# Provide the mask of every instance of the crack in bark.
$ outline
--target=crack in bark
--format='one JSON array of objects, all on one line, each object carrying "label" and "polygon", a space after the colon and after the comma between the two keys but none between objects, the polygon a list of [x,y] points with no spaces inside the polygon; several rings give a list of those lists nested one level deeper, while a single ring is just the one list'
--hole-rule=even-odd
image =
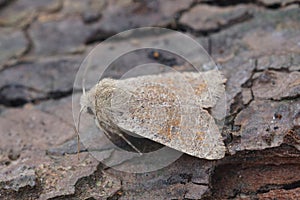
[{"label": "crack in bark", "polygon": [[300,187],[300,179],[299,181],[295,181],[291,183],[285,184],[268,184],[263,186],[256,191],[256,194],[261,194],[270,192],[272,190],[282,189],[286,190],[290,190],[295,189]]},{"label": "crack in bark", "polygon": [[216,28],[205,30],[196,30],[187,25],[185,25],[181,23],[178,21],[175,29],[176,30],[184,32],[188,32],[197,37],[201,37],[201,36],[205,37],[209,37],[211,35],[221,32],[234,26],[238,24],[244,23],[244,22],[248,21],[253,18],[253,15],[249,13],[246,13],[246,14],[236,19],[234,19],[227,22],[229,23],[222,25],[220,25]]},{"label": "crack in bark", "polygon": [[254,192],[245,193],[243,192],[238,193],[238,192],[232,197],[233,199],[237,197],[239,195],[243,195],[250,196],[254,198],[258,197],[257,196],[257,194],[263,194],[276,190],[281,190],[279,189],[288,190],[286,191],[295,189],[300,188],[300,180],[291,183],[285,184],[268,184],[263,186],[256,191]]},{"label": "crack in bark", "polygon": [[0,3],[0,11],[6,7],[7,6],[17,1],[15,0],[8,0],[4,1],[1,5]]},{"label": "crack in bark", "polygon": [[243,1],[235,0],[218,1],[214,0],[197,0],[195,1],[201,4],[204,4],[221,7],[225,7],[239,5],[247,4],[251,4],[266,8],[267,9],[280,9],[280,8],[295,4],[298,5],[299,5],[299,1],[295,0],[291,2],[285,3],[275,3],[268,5],[263,3],[258,0],[241,0]]},{"label": "crack in bark", "polygon": [[[224,162],[217,166],[218,170],[214,170],[213,174],[211,176],[214,182],[210,181],[212,190],[212,197],[218,199],[219,192],[218,190],[223,186],[218,186],[219,182],[217,181],[217,177],[223,177],[222,173],[228,168],[234,167],[238,169],[245,170],[250,169],[261,166],[267,167],[268,166],[273,166],[280,167],[280,165],[283,169],[285,165],[292,165],[299,166],[299,162],[295,161],[296,162],[291,162],[288,160],[285,161],[281,159],[282,163],[278,163],[275,161],[273,161],[275,155],[270,155],[266,158],[264,154],[260,155],[261,152],[266,153],[273,150],[267,149],[269,150],[258,151],[254,151],[244,150],[243,152],[239,152],[239,155],[232,156],[232,159],[228,158],[229,160],[226,162]],[[254,196],[254,197],[258,194],[268,193],[272,190],[284,189],[285,190],[292,190],[300,187],[300,180],[297,180],[290,183],[276,184],[266,184],[254,191],[250,191],[246,192],[239,189],[234,188],[234,185],[230,187],[232,193],[225,198],[229,199],[233,199],[240,195],[245,195]],[[252,157],[256,159],[253,159],[246,157],[242,161],[237,159],[239,156],[244,157],[243,153],[250,154],[252,152],[251,158]],[[284,147],[290,145],[283,145],[283,146],[272,148],[274,150],[280,150],[284,151]],[[284,155],[276,155],[280,159]],[[291,156],[286,156],[287,160]],[[240,162],[234,162],[238,160]],[[236,157],[234,160],[233,157]]]},{"label": "crack in bark", "polygon": [[[59,99],[67,97],[71,95],[75,92],[75,93],[81,91],[81,90],[76,91],[78,90],[73,91],[73,88],[69,90],[65,91],[58,91],[44,92],[35,88],[22,85],[6,85],[0,88],[0,105],[4,105],[6,107],[20,107],[28,103],[38,104],[39,103],[44,101],[53,100],[59,100]],[[4,90],[11,87],[20,88],[25,90],[28,91],[44,95],[44,97],[39,98],[35,98],[30,100],[23,98],[17,98],[13,99],[13,100],[6,97],[5,95],[1,94],[3,91]]]},{"label": "crack in bark", "polygon": [[25,51],[22,53],[23,54],[19,56],[21,57],[27,55],[33,48],[34,47],[32,37],[31,39],[29,32],[28,34],[28,30],[30,26],[29,24],[25,29],[24,27],[23,33],[25,37],[28,42],[28,44]]}]

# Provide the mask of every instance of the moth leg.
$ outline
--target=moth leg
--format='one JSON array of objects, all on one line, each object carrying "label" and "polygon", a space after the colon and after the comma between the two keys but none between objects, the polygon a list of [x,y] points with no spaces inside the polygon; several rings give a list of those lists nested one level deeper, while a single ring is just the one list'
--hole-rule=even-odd
[{"label": "moth leg", "polygon": [[129,145],[137,152],[141,155],[142,155],[142,152],[129,141],[121,132],[117,131],[113,132],[115,133],[120,137]]},{"label": "moth leg", "polygon": [[[137,152],[141,155],[142,155],[142,152],[129,141],[120,131],[116,130],[114,130],[110,131],[116,134],[120,137],[130,146]],[[111,135],[110,135],[108,130],[107,132],[107,127],[103,127],[107,125],[104,124],[103,126],[100,125],[98,120],[96,118],[95,120],[96,124],[99,129],[100,127],[100,130],[103,130],[104,134],[110,139],[112,139]]]},{"label": "moth leg", "polygon": [[101,130],[103,130],[103,133],[111,140],[112,139],[111,135],[107,132],[105,128],[101,127],[97,119],[95,119],[95,123],[97,127]]}]

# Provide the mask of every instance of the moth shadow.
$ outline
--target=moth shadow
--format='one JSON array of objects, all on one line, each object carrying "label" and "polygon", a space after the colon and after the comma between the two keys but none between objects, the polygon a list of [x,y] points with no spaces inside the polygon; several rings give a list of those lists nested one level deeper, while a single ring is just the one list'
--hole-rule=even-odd
[{"label": "moth shadow", "polygon": [[[134,146],[142,153],[148,153],[159,150],[165,146],[159,143],[158,143],[146,138],[132,136],[136,134],[132,133],[129,134],[124,131],[120,131],[119,134],[121,134]],[[108,138],[110,141],[120,148],[124,150],[132,152],[136,152],[123,138],[117,134],[113,132],[109,132],[109,134],[110,138]]]}]

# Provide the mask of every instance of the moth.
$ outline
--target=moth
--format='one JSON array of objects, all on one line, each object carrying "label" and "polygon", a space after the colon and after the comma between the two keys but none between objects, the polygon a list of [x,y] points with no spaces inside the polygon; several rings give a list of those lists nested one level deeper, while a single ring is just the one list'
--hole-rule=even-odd
[{"label": "moth", "polygon": [[81,108],[81,112],[87,112],[94,115],[96,125],[101,129],[109,136],[112,133],[118,134],[122,138],[136,151],[140,153],[139,149],[134,146],[123,134],[124,132],[136,134],[190,155],[210,160],[223,158],[225,155],[225,148],[220,131],[213,117],[209,114],[209,109],[215,106],[218,100],[224,94],[224,79],[218,70],[212,70],[205,72],[170,72],[154,75],[146,75],[118,80],[107,78],[101,80],[87,92],[82,95],[80,100]]}]

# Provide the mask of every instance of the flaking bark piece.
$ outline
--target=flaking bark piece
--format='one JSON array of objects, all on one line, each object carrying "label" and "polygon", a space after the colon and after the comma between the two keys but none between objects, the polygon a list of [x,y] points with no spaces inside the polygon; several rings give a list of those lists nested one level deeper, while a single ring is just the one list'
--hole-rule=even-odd
[{"label": "flaking bark piece", "polygon": [[224,157],[225,153],[225,148],[221,135],[213,117],[204,108],[209,108],[215,106],[218,99],[224,92],[224,79],[218,71],[214,70],[206,72],[186,72],[180,73],[176,72],[172,72],[156,75],[152,75],[142,76],[120,80],[108,79],[103,79],[81,98],[81,105],[86,107],[93,112],[100,127],[105,127],[109,126],[111,130],[131,132],[154,141],[196,157],[208,159],[220,159]]}]

